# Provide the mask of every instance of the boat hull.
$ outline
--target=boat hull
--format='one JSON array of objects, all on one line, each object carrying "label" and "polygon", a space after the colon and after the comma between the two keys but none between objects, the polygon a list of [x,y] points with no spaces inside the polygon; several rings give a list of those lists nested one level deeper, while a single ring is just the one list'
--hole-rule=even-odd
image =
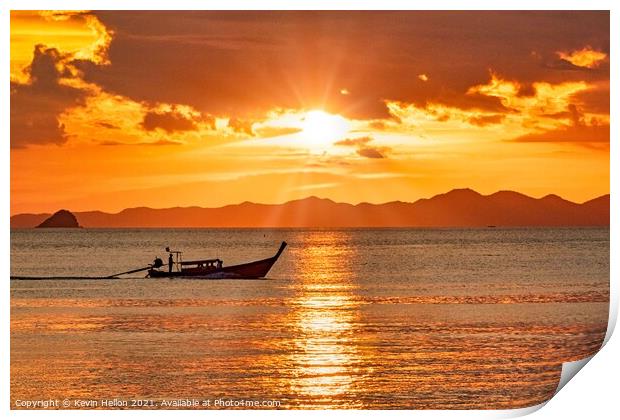
[{"label": "boat hull", "polygon": [[286,246],[286,242],[282,242],[279,250],[273,257],[265,259],[237,265],[218,268],[196,267],[182,269],[181,271],[170,272],[153,269],[148,271],[149,277],[156,278],[163,278],[184,277],[211,279],[257,279],[266,277],[268,273],[279,257]]}]

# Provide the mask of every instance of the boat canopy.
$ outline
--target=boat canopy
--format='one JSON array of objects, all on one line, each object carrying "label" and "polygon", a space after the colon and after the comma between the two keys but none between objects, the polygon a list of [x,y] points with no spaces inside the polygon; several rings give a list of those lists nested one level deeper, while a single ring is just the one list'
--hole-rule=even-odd
[{"label": "boat canopy", "polygon": [[223,264],[223,261],[219,259],[207,259],[205,260],[201,260],[185,261],[181,262],[181,265],[190,265],[205,264],[222,262]]}]

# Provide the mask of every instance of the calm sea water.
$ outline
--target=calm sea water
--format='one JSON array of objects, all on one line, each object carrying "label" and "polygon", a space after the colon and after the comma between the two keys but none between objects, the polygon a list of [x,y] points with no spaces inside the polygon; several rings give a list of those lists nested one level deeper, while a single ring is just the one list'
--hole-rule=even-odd
[{"label": "calm sea water", "polygon": [[17,400],[68,399],[172,400],[190,398],[203,400],[260,401],[264,408],[300,408],[388,408],[393,409],[512,408],[530,406],[550,398],[557,385],[562,362],[579,359],[595,352],[601,345],[607,322],[609,294],[609,230],[596,228],[568,229],[524,229],[238,230],[234,229],[162,230],[137,229],[11,230],[11,274],[37,276],[98,276],[145,266],[157,256],[165,257],[164,246],[184,250],[185,259],[220,257],[226,265],[272,256],[283,239],[290,244],[265,280],[146,280],[141,273],[122,280],[11,280],[11,405]]}]

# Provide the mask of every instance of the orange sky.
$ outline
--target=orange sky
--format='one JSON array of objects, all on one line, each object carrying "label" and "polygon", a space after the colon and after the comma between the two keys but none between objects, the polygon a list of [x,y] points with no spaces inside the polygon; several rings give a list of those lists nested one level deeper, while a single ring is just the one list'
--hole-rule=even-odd
[{"label": "orange sky", "polygon": [[50,212],[60,209],[118,211],[127,207],[218,206],[245,201],[277,203],[313,195],[348,202],[413,201],[455,188],[470,187],[482,193],[508,189],[539,197],[553,192],[577,203],[609,192],[609,14],[602,12],[235,12],[11,12],[11,213]]}]

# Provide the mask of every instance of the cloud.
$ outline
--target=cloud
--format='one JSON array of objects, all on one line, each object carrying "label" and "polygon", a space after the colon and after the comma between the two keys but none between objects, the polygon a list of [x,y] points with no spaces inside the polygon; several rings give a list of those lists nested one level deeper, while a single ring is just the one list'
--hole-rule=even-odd
[{"label": "cloud", "polygon": [[173,112],[165,112],[161,113],[152,111],[146,113],[143,120],[142,125],[148,132],[160,128],[167,132],[188,131],[195,130],[196,126],[195,122],[183,115]]},{"label": "cloud", "polygon": [[349,138],[338,141],[333,144],[337,146],[356,147],[356,153],[360,156],[372,159],[382,159],[387,157],[387,153],[391,151],[391,148],[387,147],[382,147],[372,146],[368,144],[373,141],[373,137],[366,136],[365,137],[353,138]]},{"label": "cloud", "polygon": [[287,127],[265,126],[261,126],[254,129],[254,133],[257,137],[264,138],[276,137],[293,134],[303,131],[299,128],[295,127]]},{"label": "cloud", "polygon": [[498,98],[504,109],[501,113],[447,106],[439,103],[418,104],[387,100],[386,104],[393,119],[385,121],[383,129],[397,132],[410,131],[420,138],[445,139],[449,142],[451,137],[494,140],[508,132],[518,142],[578,142],[586,145],[593,142],[609,142],[609,112],[603,105],[599,108],[593,105],[609,101],[609,84],[605,82],[590,83],[586,81],[551,83],[544,81],[535,81],[527,84],[516,80],[509,80],[492,71],[490,79],[485,83],[472,86],[468,89],[466,94]]},{"label": "cloud", "polygon": [[365,137],[353,138],[349,138],[338,141],[334,143],[334,145],[343,146],[361,146],[366,144],[373,140],[371,137],[367,136]]},{"label": "cloud", "polygon": [[[64,144],[71,136],[63,120],[66,114],[83,105],[98,89],[96,85],[85,83],[75,65],[76,60],[87,61],[94,65],[105,65],[110,63],[107,56],[108,48],[113,35],[92,13],[81,11],[11,11],[11,148],[21,148],[36,144]],[[94,125],[105,128],[113,128],[102,122]]]},{"label": "cloud", "polygon": [[309,184],[298,186],[296,186],[290,189],[290,191],[303,191],[320,189],[333,188],[338,186],[341,184],[334,182],[327,182],[325,183],[319,183]]},{"label": "cloud", "polygon": [[249,118],[229,117],[227,127],[235,133],[243,134],[250,137],[267,138],[283,136],[297,133],[303,130],[299,126],[298,116],[299,112],[292,110],[273,110],[265,115],[261,118]]},{"label": "cloud", "polygon": [[162,110],[152,110],[147,112],[144,116],[141,126],[148,131],[152,131],[160,129],[168,133],[188,131],[193,131],[199,129],[198,125],[202,122],[211,128],[215,128],[215,118],[208,116],[203,116],[195,112],[184,110],[180,107],[176,106],[172,106]]},{"label": "cloud", "polygon": [[68,137],[64,126],[60,121],[60,115],[67,109],[82,104],[88,93],[83,90],[67,85],[63,78],[70,75],[61,63],[65,58],[58,50],[40,45],[35,47],[33,60],[27,71],[29,78],[29,83],[11,82],[10,115],[11,148],[20,148],[35,144],[62,144],[66,142]]},{"label": "cloud", "polygon": [[376,131],[397,131],[402,128],[402,121],[398,117],[394,115],[390,115],[389,117],[384,119],[370,120],[365,122],[365,128],[369,130]]},{"label": "cloud", "polygon": [[[418,131],[431,129],[444,130],[448,128],[459,129],[463,129],[462,123],[466,123],[474,126],[481,127],[500,123],[504,120],[505,116],[513,111],[506,109],[505,113],[490,113],[478,110],[471,110],[455,107],[451,107],[438,103],[427,103],[423,107],[415,104],[393,101],[387,101],[386,104],[390,113],[393,117],[392,121],[387,121],[384,128],[397,131],[408,130]],[[373,124],[372,128],[381,129],[379,125]]]},{"label": "cloud", "polygon": [[589,116],[585,114],[574,104],[569,104],[566,111],[550,115],[548,117],[558,119],[562,121],[561,125],[554,129],[545,131],[538,131],[514,138],[514,141],[521,142],[553,142],[562,143],[566,142],[575,143],[580,143],[586,145],[592,143],[609,143],[610,139],[610,127],[609,123]]},{"label": "cloud", "polygon": [[120,127],[114,124],[102,121],[98,121],[94,123],[96,124],[95,125],[102,128],[111,129],[120,129]]},{"label": "cloud", "polygon": [[[388,117],[384,99],[423,105],[434,103],[456,108],[497,112],[506,111],[498,97],[467,92],[469,87],[485,82],[489,65],[510,80],[518,80],[523,87],[540,80],[552,83],[584,81],[588,83],[608,79],[608,67],[603,61],[597,72],[565,72],[542,65],[532,58],[532,51],[537,51],[541,57],[555,56],[556,51],[571,51],[586,38],[594,51],[606,51],[609,43],[609,12],[583,11],[488,12],[474,11],[395,11],[391,12],[277,11],[268,14],[252,11],[198,12],[98,11],[95,16],[107,27],[116,29],[109,50],[110,66],[99,66],[86,62],[80,67],[87,79],[106,90],[146,103],[183,103],[210,114],[244,118],[278,109],[321,108],[328,112],[355,119],[379,119]],[[434,83],[422,83],[417,76],[422,68]],[[210,42],[188,42],[188,36]],[[368,27],[377,28],[375,35],[368,34]],[[345,89],[356,94],[346,95],[340,92]]]},{"label": "cloud", "polygon": [[43,10],[34,12],[37,15],[49,22],[62,21],[67,21],[73,17],[86,15],[89,12],[85,10]]},{"label": "cloud", "polygon": [[488,115],[474,116],[470,117],[467,121],[471,124],[479,127],[483,127],[488,125],[499,124],[505,119],[505,115],[499,114],[495,114],[493,115]]},{"label": "cloud", "polygon": [[520,142],[551,142],[564,143],[564,142],[589,144],[590,143],[609,143],[610,139],[610,126],[606,124],[592,126],[578,125],[569,126],[552,130],[527,134],[513,139],[513,141]]},{"label": "cloud", "polygon": [[568,52],[562,51],[558,51],[556,54],[563,60],[577,67],[591,69],[598,68],[607,57],[607,54],[601,51],[594,50],[591,46],[586,46],[581,49]]},{"label": "cloud", "polygon": [[27,76],[23,72],[32,60],[34,47],[39,44],[44,44],[48,47],[54,47],[65,59],[66,63],[75,60],[87,61],[95,65],[106,65],[110,63],[107,53],[113,35],[112,31],[107,28],[91,13],[84,11],[63,11],[59,10],[47,11],[19,11],[13,10],[11,14],[11,81],[27,82]]},{"label": "cloud", "polygon": [[533,121],[538,120],[544,123],[544,118],[550,115],[570,111],[570,106],[576,95],[594,88],[594,85],[584,81],[570,82],[565,82],[554,84],[547,82],[533,82],[530,88],[526,88],[527,94],[523,94],[523,86],[520,82],[506,79],[493,72],[488,83],[470,87],[467,94],[480,94],[498,98],[504,106],[514,114]]},{"label": "cloud", "polygon": [[572,99],[588,112],[600,114],[609,115],[610,111],[610,82],[608,80],[603,82],[599,82],[590,86],[588,90],[577,93],[573,95]]},{"label": "cloud", "polygon": [[[160,140],[173,141],[177,144],[202,144],[207,141],[224,141],[230,134],[224,127],[225,120],[216,121],[214,116],[203,114],[185,105],[137,103],[129,98],[95,89],[81,106],[69,109],[62,114],[61,121],[71,135],[71,143],[87,142],[102,145],[164,145]],[[216,138],[220,133],[222,138]],[[216,122],[220,125],[216,129]]]},{"label": "cloud", "polygon": [[183,145],[183,143],[179,141],[160,139],[162,140],[150,141],[146,141],[135,143],[115,141],[114,140],[104,141],[99,142],[99,145],[104,146],[172,146]]},{"label": "cloud", "polygon": [[[106,130],[88,137],[82,135],[89,127],[120,128],[113,138],[123,141],[131,135],[135,143],[165,134],[183,142],[201,141],[217,131],[224,137],[277,137],[298,132],[301,127],[270,119],[272,110],[299,110],[316,108],[355,119],[357,125],[374,130],[415,133],[420,139],[471,131],[477,133],[497,131],[500,124],[515,137],[560,129],[570,124],[569,104],[579,106],[584,125],[605,124],[609,99],[608,58],[596,59],[608,49],[608,12],[536,12],[525,17],[519,12],[485,13],[485,25],[480,25],[481,12],[276,12],[268,17],[258,12],[220,12],[176,13],[103,11],[94,13],[74,12],[53,12],[34,16],[52,25],[66,25],[81,41],[74,46],[65,43],[58,54],[56,84],[74,93],[76,99],[46,108],[37,124],[46,135],[38,135],[36,129],[27,134],[39,143],[64,143],[69,133],[98,142],[110,137]],[[132,104],[132,116],[106,107],[117,119],[91,114],[89,122],[79,121],[76,109],[88,92],[87,85],[102,97],[122,98],[122,103]],[[598,66],[596,71],[561,72],[532,61],[551,56],[569,66]],[[541,22],[551,27],[559,22],[563,37],[548,38]],[[382,27],[382,36],[370,44],[366,27]],[[11,84],[12,100],[23,96],[25,84]],[[12,136],[13,148],[32,141]],[[518,36],[508,29],[519,23],[525,30]],[[36,119],[34,113],[23,111],[22,119]],[[14,32],[12,12],[12,44],[22,33]],[[592,47],[578,49],[586,38]],[[488,64],[493,63],[494,70],[489,81]],[[437,59],[437,45],[442,46],[441,59]],[[491,38],[485,36],[490,30],[500,35]],[[442,39],[432,35],[442,27]],[[372,64],[359,58],[372,56]],[[67,113],[75,114],[71,125]],[[83,132],[70,131],[78,125]],[[504,54],[508,44],[512,54]],[[317,25],[326,30],[316,33]]]},{"label": "cloud", "polygon": [[158,146],[171,146],[182,145],[183,143],[179,141],[169,140],[165,140],[161,139],[163,140],[159,140],[151,142],[145,142],[139,143],[143,145]]},{"label": "cloud", "polygon": [[568,107],[568,116],[571,121],[573,126],[582,126],[585,124],[584,119],[584,115],[577,107],[577,106],[573,104],[569,104]]},{"label": "cloud", "polygon": [[254,136],[253,125],[253,121],[245,119],[237,118],[233,117],[228,120],[228,125],[234,132],[246,134],[250,136]]},{"label": "cloud", "polygon": [[385,153],[391,150],[391,149],[387,147],[362,147],[357,149],[357,154],[363,157],[374,159],[382,159],[387,157]]}]

